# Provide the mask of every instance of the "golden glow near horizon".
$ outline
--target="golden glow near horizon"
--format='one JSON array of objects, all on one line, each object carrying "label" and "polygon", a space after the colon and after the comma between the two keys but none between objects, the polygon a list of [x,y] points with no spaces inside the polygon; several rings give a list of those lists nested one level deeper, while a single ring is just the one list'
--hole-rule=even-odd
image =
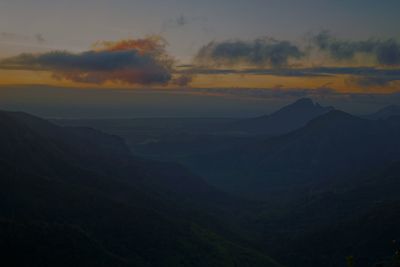
[{"label": "golden glow near horizon", "polygon": [[228,88],[233,89],[238,88],[243,89],[247,88],[252,89],[312,89],[331,88],[340,93],[391,93],[399,91],[398,82],[393,82],[389,85],[377,85],[366,88],[353,82],[352,83],[353,75],[335,75],[311,77],[293,77],[264,74],[239,74],[235,73],[231,74],[198,74],[193,76],[190,85],[178,86],[173,84],[164,86],[156,85],[136,85],[114,82],[108,82],[101,84],[91,84],[75,82],[62,79],[55,79],[52,73],[47,71],[11,70],[0,70],[0,85],[3,87],[9,85],[43,85],[65,87],[69,87],[79,89],[91,88],[118,89],[143,89],[144,87],[168,90],[178,90],[185,88],[186,93],[190,93],[190,88]]}]

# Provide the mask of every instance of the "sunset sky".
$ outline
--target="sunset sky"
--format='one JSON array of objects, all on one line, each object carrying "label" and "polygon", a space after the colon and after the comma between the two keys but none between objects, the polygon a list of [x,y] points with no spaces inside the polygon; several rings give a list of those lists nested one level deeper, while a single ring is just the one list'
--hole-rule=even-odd
[{"label": "sunset sky", "polygon": [[100,0],[2,0],[0,4],[0,109],[23,110],[50,117],[90,117],[181,116],[251,116],[268,112],[299,97],[310,97],[326,105],[334,105],[349,112],[366,113],[390,104],[400,104],[400,18],[398,14],[400,2],[395,0],[376,1],[370,0],[249,0],[245,1],[221,0],[186,1],[156,0],[139,1],[117,0],[110,1]]}]

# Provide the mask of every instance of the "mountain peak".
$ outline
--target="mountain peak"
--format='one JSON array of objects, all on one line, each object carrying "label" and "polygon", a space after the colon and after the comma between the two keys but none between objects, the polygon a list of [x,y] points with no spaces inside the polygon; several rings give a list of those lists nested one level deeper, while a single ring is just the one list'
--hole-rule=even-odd
[{"label": "mountain peak", "polygon": [[314,106],[314,103],[312,99],[308,98],[301,98],[297,100],[292,104],[290,105],[310,105]]},{"label": "mountain peak", "polygon": [[283,107],[274,113],[276,113],[286,110],[291,110],[296,109],[294,110],[301,109],[310,109],[317,108],[320,106],[316,104],[315,105],[312,99],[308,98],[300,98],[294,102],[287,105]]},{"label": "mountain peak", "polygon": [[329,111],[333,109],[332,107],[324,107],[322,106],[318,103],[314,103],[312,99],[308,98],[301,98],[296,101],[284,107],[272,114],[270,115],[285,114],[291,114],[290,116],[300,113],[316,113],[320,115]]},{"label": "mountain peak", "polygon": [[296,101],[286,106],[271,114],[249,119],[242,120],[234,124],[234,129],[238,129],[242,132],[246,132],[260,134],[283,134],[299,128],[307,124],[311,120],[332,110],[332,107],[325,107],[313,102],[313,100],[309,98],[301,98]]}]

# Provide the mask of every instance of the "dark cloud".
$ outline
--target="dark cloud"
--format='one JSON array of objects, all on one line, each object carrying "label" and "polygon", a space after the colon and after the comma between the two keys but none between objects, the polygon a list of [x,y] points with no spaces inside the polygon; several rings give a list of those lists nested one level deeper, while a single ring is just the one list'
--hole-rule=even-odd
[{"label": "dark cloud", "polygon": [[396,41],[392,39],[388,40],[380,43],[381,44],[377,47],[376,54],[379,63],[380,63],[384,65],[394,66],[396,65],[400,65],[400,44]]},{"label": "dark cloud", "polygon": [[239,41],[211,42],[200,49],[195,57],[195,61],[201,65],[224,66],[229,66],[246,65],[263,67],[268,66],[276,68],[287,66],[291,59],[298,59],[303,58],[304,54],[299,47],[288,41],[279,41],[269,38],[259,38],[252,41]]},{"label": "dark cloud", "polygon": [[364,54],[374,56],[378,64],[385,66],[395,66],[400,65],[400,43],[394,39],[388,39],[384,40],[376,39],[371,39],[360,41],[344,40],[336,38],[328,31],[323,31],[311,37],[311,40],[314,45],[322,51],[327,52],[333,58],[337,60],[351,60],[358,54]]},{"label": "dark cloud", "polygon": [[165,84],[171,80],[172,76],[172,68],[173,60],[169,57],[165,51],[165,44],[159,39],[150,37],[145,39],[129,40],[125,40],[118,42],[105,42],[97,45],[97,49],[76,54],[65,51],[57,51],[40,54],[23,54],[0,61],[0,68],[28,70],[44,70],[51,71],[56,79],[65,79],[77,82],[101,84],[108,81],[132,84]]}]

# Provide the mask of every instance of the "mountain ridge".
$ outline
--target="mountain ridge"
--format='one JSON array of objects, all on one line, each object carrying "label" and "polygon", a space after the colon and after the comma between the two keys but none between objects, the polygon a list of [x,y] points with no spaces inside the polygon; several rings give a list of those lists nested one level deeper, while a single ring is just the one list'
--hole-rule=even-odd
[{"label": "mountain ridge", "polygon": [[302,98],[298,100],[286,106],[285,106],[269,115],[265,115],[253,118],[240,120],[230,125],[229,129],[241,132],[255,134],[264,134],[275,135],[287,133],[303,126],[311,120],[335,108],[331,107],[323,107],[317,103],[315,103],[309,98]]},{"label": "mountain ridge", "polygon": [[[338,110],[333,110],[312,120],[303,127],[289,133],[255,142],[236,149],[221,151],[215,154],[199,156],[189,160],[188,164],[198,173],[207,178],[210,183],[220,188],[227,186],[232,190],[247,190],[249,194],[253,190],[262,193],[262,188],[269,188],[269,182],[283,185],[291,180],[293,184],[298,183],[308,187],[308,180],[313,181],[314,185],[320,184],[317,177],[323,177],[326,183],[330,183],[328,177],[336,180],[335,176],[346,175],[362,171],[369,164],[378,165],[390,159],[397,159],[400,155],[400,143],[395,136],[400,133],[400,128],[396,121],[372,121],[360,118]],[[257,183],[251,186],[252,180]],[[345,180],[344,176],[339,180]],[[241,180],[246,182],[241,184]]]}]

